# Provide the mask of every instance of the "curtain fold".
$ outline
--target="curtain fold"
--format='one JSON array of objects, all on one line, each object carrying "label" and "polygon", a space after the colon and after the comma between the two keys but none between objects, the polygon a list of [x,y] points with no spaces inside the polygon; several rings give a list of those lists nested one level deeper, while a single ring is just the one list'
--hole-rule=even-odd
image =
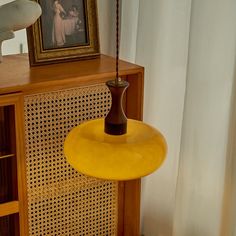
[{"label": "curtain fold", "polygon": [[[122,34],[121,49],[128,48],[126,52],[123,50],[121,56],[125,59],[130,59],[129,54],[132,46],[137,45],[132,54],[135,55],[135,63],[145,66],[145,88],[144,111],[144,121],[160,129],[164,134],[167,140],[169,148],[167,159],[160,170],[142,180],[142,233],[147,236],[172,235],[175,200],[175,190],[177,178],[182,123],[186,80],[187,62],[189,29],[190,7],[190,1],[186,0],[174,1],[176,0],[149,0],[122,1]],[[132,36],[137,35],[136,39]],[[129,30],[126,28],[128,24]],[[130,10],[133,13],[129,14]],[[135,15],[133,12],[135,8]],[[133,17],[133,15],[139,18]]]},{"label": "curtain fold", "polygon": [[230,171],[226,168],[228,141],[229,123],[231,111],[231,102],[233,82],[235,77],[234,73],[236,32],[235,27],[236,18],[235,14],[236,6],[236,2],[231,0],[219,1],[221,0],[213,1],[209,0],[201,1],[192,0],[192,4],[188,66],[184,119],[183,124],[179,175],[177,188],[175,218],[175,228],[174,235],[179,236],[216,236],[220,235],[222,220],[222,213],[223,199],[225,187],[225,172]]},{"label": "curtain fold", "polygon": [[[143,179],[142,204],[142,234],[150,236],[225,236],[234,235],[235,211],[235,193],[236,185],[234,151],[229,152],[229,131],[236,132],[231,130],[232,103],[231,101],[236,91],[232,89],[235,75],[236,9],[236,2],[232,0],[182,0],[178,1],[170,0],[131,0],[122,2],[122,38],[121,45],[123,58],[133,61],[145,67],[145,85],[144,120],[161,130],[167,138],[169,148],[167,160],[157,172]],[[231,149],[235,149],[236,139],[231,142]],[[235,120],[235,114],[232,119]]]},{"label": "curtain fold", "polygon": [[138,30],[139,10],[139,0],[130,0],[126,1],[123,1],[121,5],[122,5],[121,12],[121,22],[120,43],[120,57],[123,58],[128,61],[134,63],[136,60],[137,39]]},{"label": "curtain fold", "polygon": [[[225,169],[225,180],[223,197],[222,212],[221,218],[220,235],[221,236],[229,235],[236,236],[236,200],[235,202],[236,196],[236,161],[235,157],[236,153],[236,81],[234,78],[233,84],[231,100],[231,111],[228,132],[228,138],[227,151]],[[236,72],[236,66],[234,66],[235,70]]]}]

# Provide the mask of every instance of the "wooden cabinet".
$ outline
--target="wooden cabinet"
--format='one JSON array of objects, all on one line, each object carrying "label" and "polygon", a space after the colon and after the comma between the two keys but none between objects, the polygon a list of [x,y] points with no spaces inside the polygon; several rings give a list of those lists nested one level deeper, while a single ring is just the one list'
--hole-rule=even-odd
[{"label": "wooden cabinet", "polygon": [[[103,55],[98,59],[83,61],[50,65],[30,68],[27,55],[5,56],[0,68],[0,190],[0,235],[79,235],[103,235],[135,236],[139,235],[140,180],[129,181],[125,182],[105,181],[85,176],[77,172],[66,162],[63,152],[63,145],[65,137],[72,128],[87,120],[106,116],[111,103],[110,93],[105,85],[106,81],[112,79],[115,75],[115,60],[110,57]],[[120,60],[120,75],[129,82],[130,86],[125,96],[124,107],[129,118],[142,119],[143,81],[143,68]]]}]

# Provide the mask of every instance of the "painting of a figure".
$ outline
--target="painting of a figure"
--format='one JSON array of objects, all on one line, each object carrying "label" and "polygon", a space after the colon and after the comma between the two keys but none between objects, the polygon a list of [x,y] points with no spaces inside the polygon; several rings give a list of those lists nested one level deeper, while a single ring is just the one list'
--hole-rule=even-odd
[{"label": "painting of a figure", "polygon": [[63,48],[77,46],[81,45],[82,46],[88,44],[88,39],[87,24],[87,20],[85,16],[85,7],[84,0],[39,0],[40,4],[42,8],[42,14],[41,18],[43,46],[44,50]]},{"label": "painting of a figure", "polygon": [[96,58],[100,56],[100,47],[98,30],[97,11],[97,0],[31,0],[40,4],[42,11],[42,15],[32,26],[27,28],[27,36],[29,51],[30,66],[33,66],[56,63],[62,63],[68,61],[72,61]]}]

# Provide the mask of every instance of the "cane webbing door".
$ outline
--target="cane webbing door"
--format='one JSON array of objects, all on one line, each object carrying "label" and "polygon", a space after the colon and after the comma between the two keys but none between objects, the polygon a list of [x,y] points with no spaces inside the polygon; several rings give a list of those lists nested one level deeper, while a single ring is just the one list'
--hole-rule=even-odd
[{"label": "cane webbing door", "polygon": [[117,235],[118,208],[118,182],[104,181],[85,176],[74,170],[66,161],[63,151],[63,144],[66,136],[72,128],[84,121],[105,116],[109,109],[111,100],[109,92],[104,84],[97,84],[99,85],[88,86],[64,90],[28,95],[24,97],[25,136],[26,154],[27,184],[29,235],[42,235],[51,236],[58,235],[111,236]]}]

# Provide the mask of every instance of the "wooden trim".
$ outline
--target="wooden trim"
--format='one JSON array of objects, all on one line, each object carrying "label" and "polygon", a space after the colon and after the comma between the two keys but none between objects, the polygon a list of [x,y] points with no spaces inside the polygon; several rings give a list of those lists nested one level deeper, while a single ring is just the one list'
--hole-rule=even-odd
[{"label": "wooden trim", "polygon": [[124,232],[123,236],[139,236],[140,234],[140,205],[141,185],[141,181],[139,178],[138,180],[126,181],[124,187],[125,185],[124,204]]},{"label": "wooden trim", "polygon": [[119,208],[118,217],[118,231],[117,236],[139,236],[140,234],[140,204],[141,184],[141,180],[139,179],[137,180],[127,181],[123,181],[119,182],[119,187],[118,204]]},{"label": "wooden trim", "polygon": [[17,163],[18,183],[18,187],[19,209],[19,215],[20,235],[23,236],[28,236],[28,230],[29,232],[28,223],[28,209],[27,196],[26,175],[26,170],[25,149],[25,144],[24,139],[25,141],[24,134],[25,136],[24,129],[24,102],[23,95],[22,95],[18,97],[18,101],[15,107],[16,130],[17,150]]},{"label": "wooden trim", "polygon": [[[6,147],[6,153],[0,157],[1,159],[10,158],[7,160],[10,164],[8,172],[9,176],[9,184],[11,189],[9,193],[10,195],[8,200],[12,200],[10,202],[6,202],[0,205],[0,216],[5,216],[12,215],[9,218],[10,227],[9,230],[10,235],[19,235],[19,214],[14,213],[19,213],[19,205],[17,177],[18,173],[17,168],[16,143],[17,142],[16,137],[16,132],[17,132],[15,124],[15,116],[16,118],[15,108],[18,101],[18,94],[14,94],[12,95],[7,95],[1,96],[0,105],[4,110],[5,114],[5,129],[7,130],[6,135],[7,144]],[[14,216],[11,214],[16,214]]]},{"label": "wooden trim", "polygon": [[[128,181],[123,182],[124,186],[124,190],[123,215],[123,221],[124,223],[123,228],[123,232],[122,236],[140,236],[140,206],[141,184],[141,179],[136,180]],[[144,71],[142,68],[142,71],[136,74],[128,75],[126,78],[130,85],[127,91],[126,96],[126,111],[127,117],[133,119],[142,120],[143,114],[143,101],[144,79]]]},{"label": "wooden trim", "polygon": [[118,184],[118,229],[117,236],[124,236],[124,196],[125,198],[124,191],[124,182],[122,181],[121,180]]},{"label": "wooden trim", "polygon": [[142,69],[140,73],[129,75],[126,78],[129,83],[130,84],[128,90],[127,88],[126,101],[126,105],[127,117],[133,119],[142,120],[143,118],[143,106],[144,88],[144,69]]},{"label": "wooden trim", "polygon": [[0,204],[0,217],[6,216],[12,214],[14,214],[19,212],[19,202],[17,201],[13,201],[9,202]]},{"label": "wooden trim", "polygon": [[[73,88],[77,87],[94,85],[104,83],[115,78],[115,72],[108,72],[106,73],[102,73],[95,76],[93,75],[89,75],[78,77],[74,76],[74,77],[62,80],[56,80],[33,83],[26,86],[19,87],[18,86],[18,90],[22,91],[25,95],[29,94],[53,91],[63,90],[69,88]],[[130,78],[134,75],[138,74],[142,74],[142,69],[140,68],[136,68],[128,71],[122,71],[120,72],[120,76],[126,76],[127,74],[131,76]]]},{"label": "wooden trim", "polygon": [[1,95],[0,100],[0,106],[6,106],[15,105],[18,101],[19,97],[18,99],[18,95],[22,94],[20,93],[15,93],[13,94]]},{"label": "wooden trim", "polygon": [[[24,114],[23,99],[23,95],[20,93],[14,93],[16,94],[1,95],[0,106],[7,106],[14,105],[14,121],[12,118],[11,122],[15,122],[15,133],[14,137],[11,137],[11,142],[15,142],[16,150],[13,151],[16,152],[16,155],[12,154],[15,156],[17,164],[16,167],[17,171],[17,184],[18,190],[13,194],[17,194],[19,196],[14,196],[14,198],[18,198],[17,204],[19,215],[20,236],[28,236],[28,225],[27,202],[26,179],[26,169],[25,165],[24,144],[24,123],[23,118]],[[10,132],[13,133],[13,130]]]},{"label": "wooden trim", "polygon": [[[14,105],[12,106],[7,106],[5,107],[6,113],[6,121],[5,123],[7,131],[8,149],[10,152],[11,153],[16,153],[16,142],[17,142],[16,138],[16,134],[17,130],[16,129],[15,118],[16,116],[15,109],[17,101],[17,97]],[[13,158],[9,159],[11,166],[9,170],[11,175],[11,184],[13,184],[12,188],[11,197],[12,195],[12,200],[19,200],[18,198],[18,194],[17,175],[17,156],[16,156]],[[17,224],[17,221],[15,221],[15,224]],[[15,227],[17,226],[15,225],[14,225]]]},{"label": "wooden trim", "polygon": [[3,159],[13,157],[16,155],[14,154],[4,154],[6,155],[2,155],[1,154],[0,159]]},{"label": "wooden trim", "polygon": [[[56,90],[61,88],[64,89],[69,86],[82,86],[92,84],[101,83],[101,81],[106,81],[115,77],[115,59],[111,57],[103,55],[99,58],[95,59],[79,61],[69,63],[65,63],[41,66],[32,68],[29,67],[28,56],[26,55],[12,55],[10,56],[4,56],[3,61],[0,65],[0,71],[2,72],[0,76],[0,94],[6,94],[18,92],[33,93],[36,91]],[[130,75],[139,73],[142,71],[142,67],[126,62],[120,60],[120,76]],[[9,70],[9,68],[14,68],[14,70]]]}]

